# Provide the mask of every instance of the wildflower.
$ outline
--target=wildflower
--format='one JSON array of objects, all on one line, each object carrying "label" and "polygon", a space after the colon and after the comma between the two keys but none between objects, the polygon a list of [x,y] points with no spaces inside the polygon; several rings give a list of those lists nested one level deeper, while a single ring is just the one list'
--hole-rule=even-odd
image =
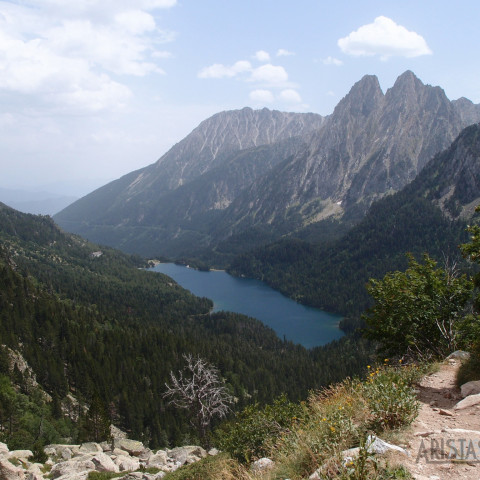
[{"label": "wildflower", "polygon": [[369,365],[367,365],[367,369],[370,369],[372,367]]}]

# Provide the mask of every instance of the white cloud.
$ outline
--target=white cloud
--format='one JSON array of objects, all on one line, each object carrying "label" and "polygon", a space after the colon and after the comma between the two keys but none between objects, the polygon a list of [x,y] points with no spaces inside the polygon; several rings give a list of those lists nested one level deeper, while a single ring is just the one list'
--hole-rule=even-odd
[{"label": "white cloud", "polygon": [[0,0],[0,91],[8,91],[11,104],[19,106],[30,104],[29,108],[50,109],[54,111],[72,109],[72,113],[115,109],[125,104],[131,94],[130,88],[111,78],[110,74],[134,76],[143,76],[153,73],[164,74],[157,61],[170,55],[164,50],[157,50],[157,46],[172,39],[173,34],[158,29],[154,17],[147,11],[159,8],[166,8],[176,5],[174,0],[114,0],[78,0],[74,2],[65,2],[61,0],[29,0],[16,4]]},{"label": "white cloud", "polygon": [[289,51],[285,49],[279,49],[276,54],[277,57],[287,56],[291,56],[295,55],[294,52]]},{"label": "white cloud", "polygon": [[251,71],[252,69],[250,62],[241,60],[237,62],[231,66],[226,66],[222,64],[214,64],[210,66],[202,68],[198,74],[198,78],[231,78],[236,76],[242,73]]},{"label": "white cloud", "polygon": [[329,56],[323,60],[323,64],[328,65],[340,66],[343,65],[343,61],[340,60],[336,58]]},{"label": "white cloud", "polygon": [[410,58],[432,53],[426,42],[422,36],[399,25],[389,18],[380,16],[375,19],[373,23],[362,26],[347,36],[338,40],[338,45],[344,53],[355,56],[370,56],[379,55],[384,61],[392,56],[400,56]]},{"label": "white cloud", "polygon": [[255,59],[261,62],[266,62],[270,61],[270,57],[269,53],[263,50],[260,50],[256,52],[254,56]]},{"label": "white cloud", "polygon": [[253,70],[251,75],[250,80],[255,82],[271,84],[282,84],[288,81],[288,75],[285,69],[281,66],[275,66],[271,64],[265,64]]},{"label": "white cloud", "polygon": [[280,99],[283,101],[290,103],[301,103],[302,101],[300,94],[295,90],[293,89],[284,89],[280,94]]},{"label": "white cloud", "polygon": [[258,89],[251,92],[250,92],[249,96],[252,101],[263,104],[266,103],[273,103],[275,99],[273,94],[270,90]]}]

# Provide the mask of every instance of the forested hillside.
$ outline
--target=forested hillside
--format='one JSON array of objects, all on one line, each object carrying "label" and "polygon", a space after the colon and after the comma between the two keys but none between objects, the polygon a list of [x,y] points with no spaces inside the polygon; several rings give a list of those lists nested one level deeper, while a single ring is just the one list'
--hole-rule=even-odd
[{"label": "forested hillside", "polygon": [[[61,408],[66,409],[68,395],[72,395],[88,408],[94,405],[106,418],[127,431],[131,437],[141,439],[153,446],[182,443],[191,433],[186,420],[163,402],[162,397],[170,370],[177,371],[183,366],[183,354],[199,355],[218,367],[230,391],[237,399],[236,409],[252,402],[268,402],[284,391],[292,399],[305,398],[309,389],[321,386],[359,371],[369,357],[368,343],[349,336],[331,345],[310,351],[277,338],[273,331],[255,320],[229,313],[209,314],[212,302],[192,296],[166,276],[144,270],[141,260],[61,232],[49,217],[21,214],[5,206],[0,206],[0,344],[20,352],[36,374],[38,382],[54,400],[42,406],[52,414],[51,428],[39,437],[38,422],[24,420],[38,414],[40,406],[28,414],[25,402],[19,401],[16,410],[5,413],[8,404],[6,390],[13,388],[7,379],[0,395],[0,414],[3,420],[10,414],[12,429],[2,433],[3,441],[23,443],[23,449],[37,441],[50,442],[66,437],[75,440],[86,433],[80,427],[89,417],[79,406],[80,421],[55,427],[53,418],[62,419]],[[8,374],[19,390],[28,393],[24,380],[17,370],[8,369],[3,346],[1,375]]]},{"label": "forested hillside", "polygon": [[425,251],[440,262],[462,260],[457,246],[467,240],[466,219],[472,216],[474,207],[480,196],[480,125],[476,124],[463,130],[451,147],[434,157],[414,181],[398,193],[387,197],[373,204],[365,218],[340,239],[329,243],[314,244],[297,239],[288,239],[238,256],[231,266],[232,273],[261,279],[299,301],[331,311],[357,316],[368,307],[370,300],[365,287],[369,278],[379,278],[389,271],[404,270],[408,263],[405,253],[410,252],[419,259]]}]

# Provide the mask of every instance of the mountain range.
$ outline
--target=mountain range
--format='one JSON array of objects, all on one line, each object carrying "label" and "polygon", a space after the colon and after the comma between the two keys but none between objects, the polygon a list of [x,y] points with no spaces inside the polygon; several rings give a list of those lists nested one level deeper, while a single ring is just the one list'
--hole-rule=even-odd
[{"label": "mountain range", "polygon": [[334,230],[342,223],[349,228],[364,216],[373,202],[402,188],[413,180],[435,154],[447,148],[463,128],[480,120],[480,107],[464,98],[451,102],[441,88],[423,84],[412,72],[407,71],[398,78],[392,87],[383,94],[376,76],[368,75],[357,82],[329,116],[248,109],[219,113],[203,122],[155,163],[125,176],[102,187],[72,204],[54,217],[62,227],[96,241],[148,256],[198,256],[225,265],[233,255],[290,235],[301,236],[314,231],[317,237]]}]

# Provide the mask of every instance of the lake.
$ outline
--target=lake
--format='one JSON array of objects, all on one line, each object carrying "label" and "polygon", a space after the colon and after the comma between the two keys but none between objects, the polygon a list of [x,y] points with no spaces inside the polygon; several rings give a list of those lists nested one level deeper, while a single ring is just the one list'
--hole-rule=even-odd
[{"label": "lake", "polygon": [[281,339],[285,338],[308,348],[325,344],[344,335],[338,327],[341,316],[328,313],[318,309],[302,305],[274,290],[261,281],[234,277],[223,271],[216,271],[204,272],[171,263],[160,263],[151,270],[163,273],[174,279],[177,283],[197,296],[210,298],[214,303],[214,311],[224,310],[243,314],[256,318],[273,329]]}]

